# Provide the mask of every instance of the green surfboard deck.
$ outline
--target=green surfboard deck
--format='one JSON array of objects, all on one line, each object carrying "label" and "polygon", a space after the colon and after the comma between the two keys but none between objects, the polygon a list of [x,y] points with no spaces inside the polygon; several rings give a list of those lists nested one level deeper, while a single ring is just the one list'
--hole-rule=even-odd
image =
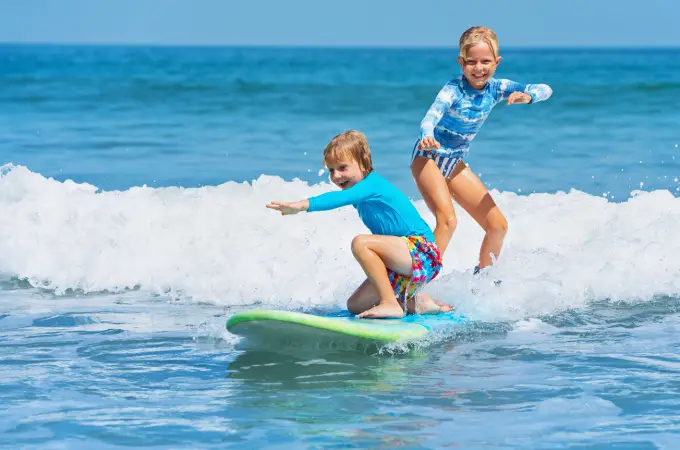
[{"label": "green surfboard deck", "polygon": [[296,337],[303,339],[310,339],[320,338],[344,340],[351,339],[364,340],[387,343],[391,342],[415,340],[424,337],[428,332],[428,327],[415,323],[404,322],[400,319],[359,319],[352,317],[328,317],[290,311],[268,310],[259,309],[235,313],[227,322],[226,326],[229,332],[247,338],[274,341],[287,338]]}]

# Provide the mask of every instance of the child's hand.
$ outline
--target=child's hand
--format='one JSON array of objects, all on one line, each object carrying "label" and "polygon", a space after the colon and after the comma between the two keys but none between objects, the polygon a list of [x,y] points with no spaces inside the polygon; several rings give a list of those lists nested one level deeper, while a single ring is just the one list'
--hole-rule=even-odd
[{"label": "child's hand", "polygon": [[425,137],[419,142],[418,147],[419,150],[430,149],[438,149],[440,148],[440,144],[433,138],[435,137]]},{"label": "child's hand", "polygon": [[526,104],[531,103],[532,99],[531,95],[525,93],[519,92],[512,92],[508,98],[507,103],[508,105],[515,104]]},{"label": "child's hand", "polygon": [[308,210],[309,206],[309,200],[303,200],[295,202],[271,202],[265,207],[276,210],[281,212],[282,215],[290,215],[299,213],[299,212]]}]

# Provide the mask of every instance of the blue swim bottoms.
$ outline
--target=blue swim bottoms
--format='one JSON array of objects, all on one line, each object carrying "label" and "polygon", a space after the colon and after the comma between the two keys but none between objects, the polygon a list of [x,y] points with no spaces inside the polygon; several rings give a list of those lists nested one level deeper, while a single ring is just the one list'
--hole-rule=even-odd
[{"label": "blue swim bottoms", "polygon": [[418,150],[417,143],[413,151],[411,162],[413,162],[417,156],[423,156],[433,160],[439,168],[442,174],[445,178],[449,178],[454,169],[458,163],[458,162],[463,160],[463,158],[467,152],[461,151],[454,151],[450,152],[428,149]]}]

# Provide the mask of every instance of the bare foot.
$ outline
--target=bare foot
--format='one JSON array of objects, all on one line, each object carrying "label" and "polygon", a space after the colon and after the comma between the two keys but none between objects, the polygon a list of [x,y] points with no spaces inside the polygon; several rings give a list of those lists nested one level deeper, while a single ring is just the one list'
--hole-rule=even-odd
[{"label": "bare foot", "polygon": [[449,312],[455,310],[455,306],[441,301],[440,300],[432,299],[434,303],[440,307],[440,312],[444,312],[442,313]]},{"label": "bare foot", "polygon": [[396,302],[385,303],[381,303],[367,310],[362,313],[357,315],[358,318],[401,318],[404,316],[404,312],[400,305]]},{"label": "bare foot", "polygon": [[413,305],[414,299],[409,299],[409,312],[423,315],[428,314],[438,314],[452,311],[454,307],[441,301],[432,299],[426,292],[419,295],[418,301]]}]

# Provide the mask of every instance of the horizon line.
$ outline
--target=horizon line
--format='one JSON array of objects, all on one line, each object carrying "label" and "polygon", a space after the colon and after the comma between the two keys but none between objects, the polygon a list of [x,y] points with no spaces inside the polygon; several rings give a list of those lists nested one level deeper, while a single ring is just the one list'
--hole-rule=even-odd
[{"label": "horizon line", "polygon": [[[364,49],[399,50],[425,50],[456,49],[457,45],[446,46],[436,45],[402,45],[380,44],[364,45],[330,44],[319,45],[315,44],[235,44],[213,43],[155,43],[133,42],[70,42],[66,41],[60,42],[38,41],[0,41],[0,46],[43,46],[66,47],[158,47],[181,48],[251,48],[274,49]],[[640,50],[644,49],[653,50],[673,50],[680,49],[680,45],[562,45],[505,45],[504,49],[545,50]]]}]

